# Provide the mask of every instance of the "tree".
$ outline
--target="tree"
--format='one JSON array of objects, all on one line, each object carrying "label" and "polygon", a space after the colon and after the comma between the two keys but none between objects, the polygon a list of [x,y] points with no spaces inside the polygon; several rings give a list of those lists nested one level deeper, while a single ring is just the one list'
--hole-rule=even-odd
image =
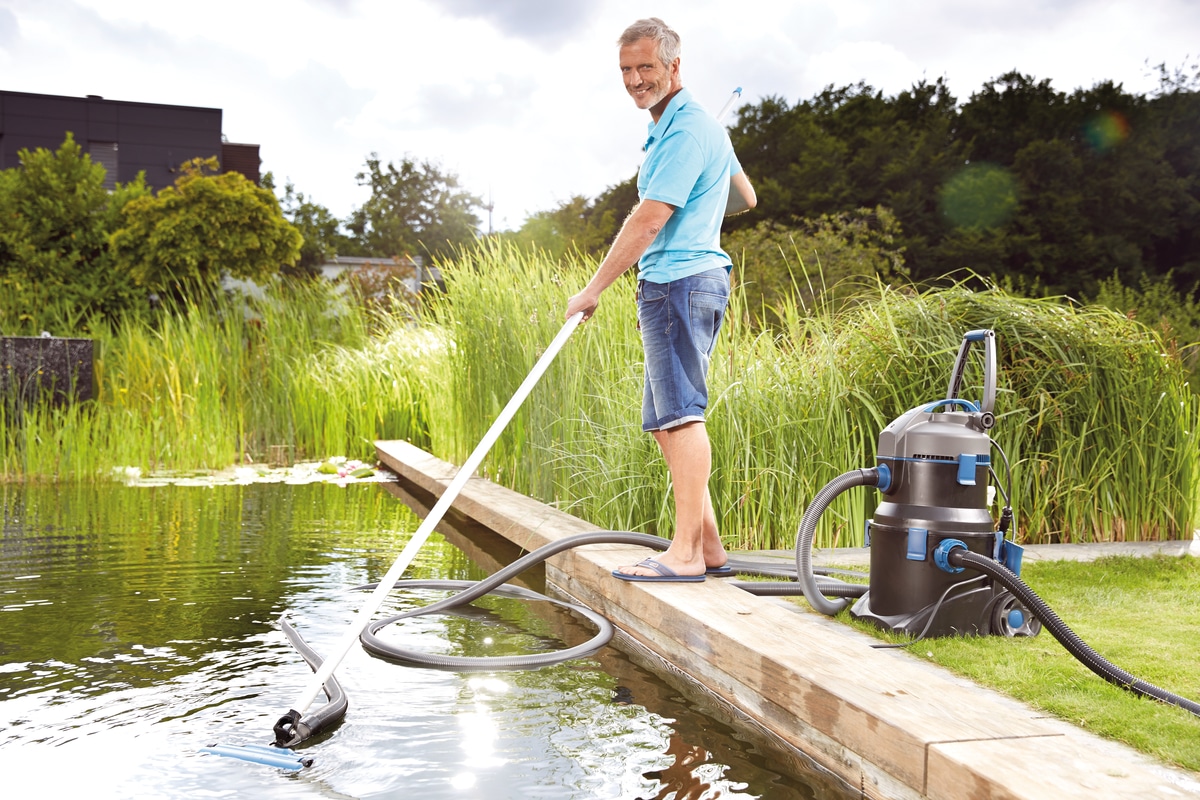
[{"label": "tree", "polygon": [[140,197],[123,206],[120,228],[111,235],[110,244],[117,267],[125,271],[141,287],[178,298],[196,292],[205,295],[216,290],[223,275],[262,282],[298,260],[303,237],[285,218],[272,192],[257,186],[237,172],[214,174],[219,165],[215,158],[186,161],[174,186],[161,190],[156,197]]},{"label": "tree", "polygon": [[556,209],[530,215],[519,230],[506,236],[519,246],[539,248],[553,258],[560,258],[572,251],[601,257],[614,240],[623,222],[638,201],[635,177],[610,187],[593,202],[582,196],[575,196],[559,205]]},{"label": "tree", "polygon": [[384,168],[375,152],[366,160],[366,170],[355,177],[359,185],[371,187],[371,196],[363,206],[353,212],[347,224],[359,255],[389,257],[428,255],[435,259],[450,255],[456,250],[475,241],[480,220],[471,210],[483,206],[483,200],[461,189],[456,174],[443,172],[430,161],[417,162],[405,157],[397,168],[391,161]]},{"label": "tree", "polygon": [[805,309],[824,303],[837,306],[851,299],[862,290],[862,282],[889,281],[907,277],[902,250],[896,243],[898,224],[888,209],[880,208],[829,215],[787,227],[768,221],[761,222],[754,228],[736,231],[724,237],[723,246],[737,266],[746,309],[753,324],[767,326],[779,322],[779,311],[792,302]]},{"label": "tree", "polygon": [[1161,68],[1163,89],[1153,98],[1134,96],[1108,81],[1065,95],[1049,83],[1013,71],[989,82],[960,105],[943,82],[921,83],[891,99],[862,84],[827,89],[794,107],[777,97],[743,108],[730,134],[739,157],[759,193],[756,213],[731,220],[727,227],[736,232],[765,220],[787,230],[822,216],[881,206],[892,210],[900,226],[895,236],[915,280],[927,283],[966,269],[1001,284],[1020,285],[1053,294],[1090,294],[1105,277],[1114,274],[1131,286],[1144,276],[1171,274],[1178,290],[1188,292],[1200,275],[1200,68],[1171,75]]},{"label": "tree", "polygon": [[70,133],[55,153],[43,148],[19,151],[21,167],[0,172],[0,288],[4,293],[6,308],[0,311],[0,326],[7,332],[49,325],[52,315],[60,325],[66,319],[85,320],[93,314],[116,315],[135,302],[136,286],[115,271],[107,246],[108,234],[115,229],[121,209],[127,202],[150,195],[141,175],[127,185],[118,184],[112,193],[104,190],[105,168],[88,157]]},{"label": "tree", "polygon": [[[283,196],[278,198],[283,215],[301,234],[303,241],[295,271],[303,275],[315,276],[324,262],[352,248],[348,237],[341,231],[341,223],[325,206],[315,203],[295,189],[290,179],[285,185]],[[269,171],[262,180],[265,188],[274,190],[274,176]]]},{"label": "tree", "polygon": [[1149,104],[1163,148],[1164,157],[1174,174],[1185,180],[1185,195],[1176,219],[1178,226],[1174,236],[1154,242],[1154,260],[1159,265],[1166,265],[1173,268],[1177,288],[1185,292],[1200,283],[1200,134],[1200,59],[1171,74],[1164,65],[1159,65],[1160,88]]}]

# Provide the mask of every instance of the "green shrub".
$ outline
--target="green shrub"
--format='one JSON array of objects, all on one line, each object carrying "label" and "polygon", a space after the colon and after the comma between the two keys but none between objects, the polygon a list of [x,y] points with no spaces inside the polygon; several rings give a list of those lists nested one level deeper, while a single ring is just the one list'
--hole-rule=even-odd
[{"label": "green shrub", "polygon": [[43,148],[19,151],[21,167],[0,171],[0,332],[10,335],[36,335],[44,329],[57,334],[76,329],[98,314],[112,319],[138,306],[139,293],[130,278],[115,269],[108,248],[108,235],[115,229],[120,210],[127,202],[150,194],[141,177],[127,185],[118,184],[111,194],[104,188],[105,168],[94,163],[70,134],[55,153]]}]

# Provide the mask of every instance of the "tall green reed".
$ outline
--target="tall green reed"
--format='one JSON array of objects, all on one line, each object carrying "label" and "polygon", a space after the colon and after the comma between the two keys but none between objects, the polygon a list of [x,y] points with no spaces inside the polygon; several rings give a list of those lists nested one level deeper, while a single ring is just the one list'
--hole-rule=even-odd
[{"label": "tall green reed", "polygon": [[[1000,356],[999,422],[992,433],[1012,463],[1014,501],[1025,541],[1080,541],[1187,536],[1196,522],[1200,467],[1194,434],[1200,411],[1179,367],[1148,328],[1100,308],[1077,308],[1062,300],[1027,300],[996,290],[973,292],[962,286],[924,292],[878,285],[861,291],[854,303],[803,310],[786,303],[775,312],[779,327],[767,333],[749,323],[735,291],[726,328],[714,355],[708,428],[715,455],[711,489],[726,541],[737,547],[790,547],[806,504],[826,482],[850,469],[873,465],[878,432],[892,419],[916,405],[943,398],[963,333],[980,327],[997,330]],[[651,439],[640,432],[641,358],[630,284],[624,278],[609,291],[595,317],[581,328],[485,463],[488,476],[610,528],[635,528],[670,535],[673,516],[666,473]],[[448,293],[436,316],[452,341],[453,443],[433,437],[443,456],[462,461],[559,327],[567,297],[587,279],[596,264],[585,260],[558,265],[499,246],[488,246],[471,254],[448,273]],[[865,489],[840,497],[822,517],[817,544],[857,544],[877,497]],[[981,391],[982,371],[977,357],[967,367],[962,394]]]},{"label": "tall green reed", "polygon": [[[79,405],[8,408],[0,451],[0,471],[5,479],[90,479],[124,466],[150,470],[212,470],[240,462],[264,460],[271,445],[282,445],[317,458],[333,455],[372,456],[374,440],[382,433],[410,436],[407,418],[397,417],[397,396],[379,391],[359,392],[367,401],[350,402],[355,387],[347,384],[336,362],[366,346],[378,322],[323,282],[271,286],[260,298],[232,294],[169,309],[151,318],[128,318],[115,327],[93,322],[90,332],[96,342],[97,400]],[[408,381],[411,370],[400,365],[400,384]],[[392,421],[381,428],[371,420]]]},{"label": "tall green reed", "polygon": [[[917,404],[942,399],[963,332],[982,327],[997,330],[999,361],[996,438],[1011,463],[1018,523],[1025,542],[1189,537],[1198,517],[1200,398],[1188,390],[1179,363],[1148,328],[1107,310],[956,286],[932,291],[860,285],[855,301],[801,308],[788,300],[772,311],[772,329],[755,326],[737,289],[712,363],[708,428],[715,455],[711,489],[724,537],[735,548],[791,547],[804,508],[820,488],[845,471],[873,464],[878,431]],[[88,479],[128,464],[150,470],[216,468],[244,459],[262,460],[270,445],[289,445],[298,455],[370,457],[375,439],[404,438],[458,464],[472,451],[561,326],[567,300],[595,270],[595,261],[580,256],[560,261],[488,240],[443,266],[447,292],[430,297],[416,317],[374,315],[323,284],[270,288],[261,299],[227,298],[97,332],[99,399],[76,407],[1,408],[0,475],[5,479]],[[670,480],[652,439],[640,430],[642,366],[631,275],[608,290],[595,317],[578,329],[483,463],[486,476],[605,527],[672,534]],[[857,544],[877,496],[864,488],[844,494],[822,515],[818,546]],[[963,381],[966,397],[982,385],[979,359],[973,359]]]},{"label": "tall green reed", "polygon": [[[974,292],[960,286],[921,293],[880,288],[875,296],[838,317],[840,371],[853,378],[861,423],[871,424],[862,412],[872,408],[876,419],[886,421],[923,401],[939,399],[963,331],[987,327],[997,332],[999,385],[996,426],[991,433],[1012,463],[1014,502],[1027,542],[1157,539],[1190,535],[1196,523],[1200,465],[1195,434],[1200,417],[1200,404],[1188,389],[1184,369],[1149,328],[1101,307],[1079,307],[1060,299],[1025,299],[997,290]],[[964,390],[983,385],[978,358],[964,379]]]}]

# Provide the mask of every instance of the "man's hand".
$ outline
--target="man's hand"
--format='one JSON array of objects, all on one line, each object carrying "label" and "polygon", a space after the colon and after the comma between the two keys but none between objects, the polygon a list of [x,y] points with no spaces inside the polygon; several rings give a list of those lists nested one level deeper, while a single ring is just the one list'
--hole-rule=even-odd
[{"label": "man's hand", "polygon": [[595,312],[602,292],[634,264],[651,244],[674,212],[674,206],[653,200],[642,200],[633,210],[623,224],[612,246],[591,280],[583,290],[569,300],[565,317],[569,319],[573,314],[582,311],[585,321]]},{"label": "man's hand", "polygon": [[568,319],[577,313],[582,312],[583,316],[582,321],[587,321],[595,311],[599,302],[599,292],[590,291],[590,285],[579,293],[569,299],[565,316]]}]

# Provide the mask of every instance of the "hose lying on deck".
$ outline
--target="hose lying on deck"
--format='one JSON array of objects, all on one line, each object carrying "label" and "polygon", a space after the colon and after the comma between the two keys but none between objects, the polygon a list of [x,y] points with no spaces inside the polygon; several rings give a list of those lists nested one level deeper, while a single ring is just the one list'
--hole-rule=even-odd
[{"label": "hose lying on deck", "polygon": [[[611,640],[615,630],[606,618],[587,608],[554,599],[530,590],[506,584],[511,578],[565,550],[591,544],[631,544],[662,551],[671,545],[668,539],[635,532],[600,531],[565,537],[526,555],[479,582],[438,580],[397,582],[396,587],[460,591],[438,602],[370,623],[359,638],[369,654],[398,664],[462,672],[531,669],[592,655]],[[452,611],[488,594],[520,599],[548,601],[582,615],[596,627],[596,635],[584,643],[558,651],[516,656],[482,657],[443,656],[406,649],[380,639],[379,631],[392,624],[418,616]],[[812,568],[812,540],[819,517],[838,494],[854,486],[876,484],[875,470],[865,469],[844,474],[826,486],[812,502],[802,521],[797,543],[795,573],[788,567],[734,559],[728,561],[734,573],[793,578],[784,582],[730,581],[732,585],[759,596],[794,596],[802,593],[816,609],[832,616],[868,590],[868,586],[832,579],[816,580],[823,571]],[[1067,627],[1045,602],[1003,564],[964,549],[953,549],[948,556],[952,565],[975,569],[999,581],[1030,610],[1068,651],[1098,676],[1139,695],[1167,702],[1200,716],[1200,705],[1137,678],[1106,661]],[[302,719],[289,719],[289,725],[276,726],[276,746],[292,748],[341,721],[349,705],[334,677],[323,686],[329,701]],[[284,632],[315,673],[322,660],[291,626],[283,621]],[[365,590],[375,589],[376,583],[354,588]]]},{"label": "hose lying on deck", "polygon": [[797,535],[796,554],[796,575],[805,597],[814,609],[829,616],[835,615],[849,605],[849,598],[861,596],[862,592],[855,594],[839,594],[839,600],[830,600],[825,596],[833,592],[826,592],[817,584],[812,564],[812,548],[818,521],[828,507],[841,493],[858,486],[876,486],[879,482],[879,468],[863,468],[845,473],[826,484],[815,496],[803,515]]}]

